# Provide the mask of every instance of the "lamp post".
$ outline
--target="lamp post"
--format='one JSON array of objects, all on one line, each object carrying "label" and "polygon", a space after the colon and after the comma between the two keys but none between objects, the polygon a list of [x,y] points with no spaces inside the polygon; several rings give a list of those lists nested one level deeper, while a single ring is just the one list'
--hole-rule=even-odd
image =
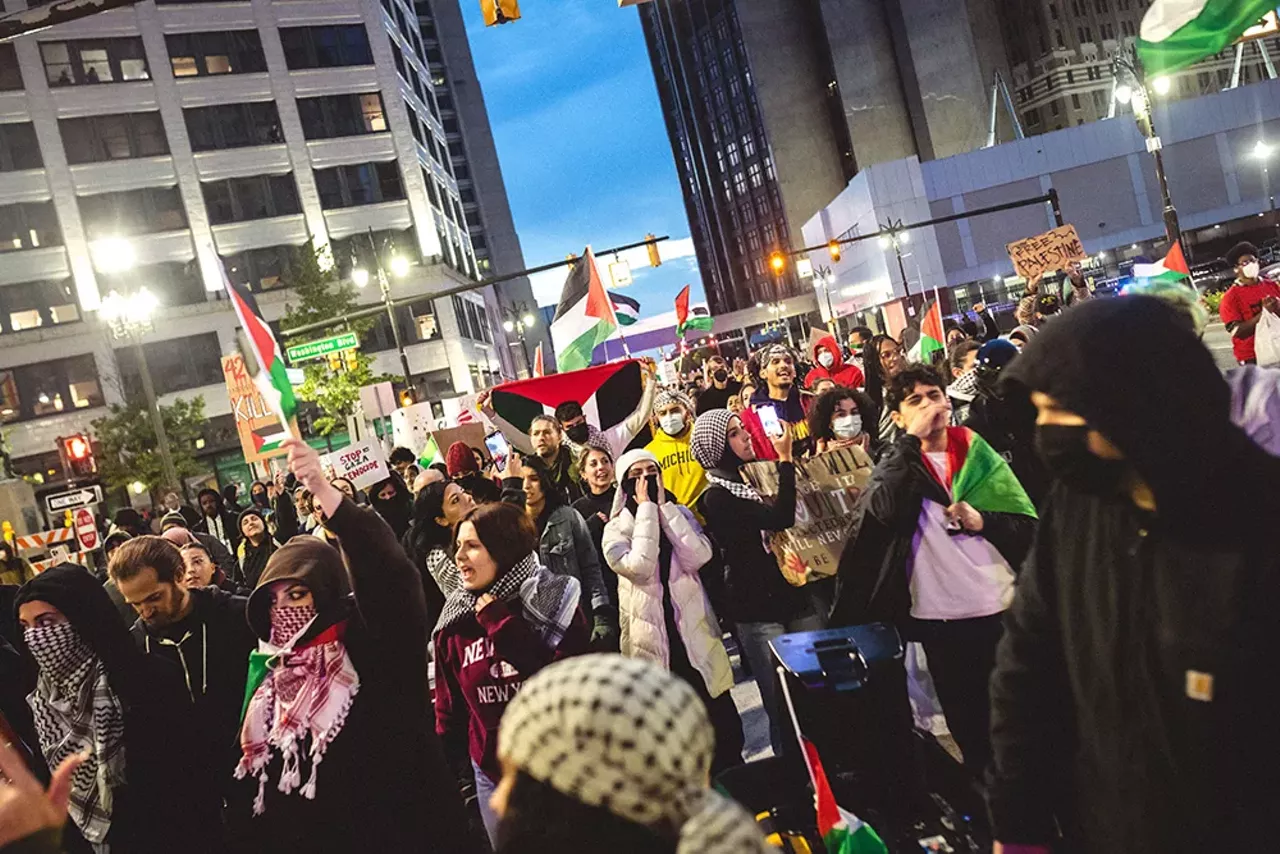
[{"label": "lamp post", "polygon": [[1260,163],[1263,180],[1264,190],[1267,194],[1269,207],[1272,212],[1276,211],[1275,198],[1270,185],[1268,162],[1275,149],[1263,139],[1259,138],[1251,152],[1251,156]]},{"label": "lamp post", "polygon": [[836,320],[833,307],[831,292],[838,280],[832,268],[821,266],[814,269],[813,281],[815,289],[825,292],[826,299],[828,331],[834,336],[836,332]]},{"label": "lamp post", "polygon": [[103,298],[99,311],[102,318],[109,326],[115,339],[129,339],[134,347],[148,409],[155,433],[164,476],[170,488],[181,488],[176,471],[158,404],[154,386],[142,342],[142,335],[153,328],[152,318],[159,304],[157,299],[146,287],[141,287],[129,295],[123,296],[113,289]]},{"label": "lamp post", "polygon": [[[382,252],[376,244],[374,232],[370,226],[368,233],[368,241],[373,256],[380,293],[392,331],[393,340],[398,353],[407,387],[413,388],[412,375],[395,313],[388,276],[382,261]],[[391,272],[396,278],[403,278],[408,274],[410,266],[409,259],[395,252],[389,240],[385,240],[382,249],[391,248],[391,255],[389,261]],[[364,288],[368,283],[370,277],[368,269],[353,263],[351,277],[354,284],[359,288]]]},{"label": "lamp post", "polygon": [[903,255],[901,249],[902,245],[910,242],[910,232],[902,228],[902,221],[900,219],[880,227],[879,245],[883,248],[887,248],[891,246],[894,250],[901,279],[907,308],[907,315],[915,316],[915,307],[911,300],[911,294],[909,288],[909,282],[906,274]]},{"label": "lamp post", "polygon": [[1162,142],[1154,126],[1151,105],[1152,92],[1159,95],[1167,94],[1171,87],[1169,79],[1164,77],[1156,77],[1148,88],[1144,72],[1135,54],[1127,53],[1117,53],[1112,62],[1112,70],[1115,81],[1113,96],[1116,102],[1131,106],[1135,120],[1146,141],[1147,151],[1153,155],[1157,178],[1162,198],[1163,214],[1167,242],[1171,246],[1177,243],[1189,261],[1188,246],[1183,243],[1177,213],[1170,196],[1162,155]]},{"label": "lamp post", "polygon": [[[501,306],[506,317],[503,322],[503,328],[508,333],[516,332],[525,363],[526,377],[532,377],[532,363],[527,346],[525,332],[536,324],[536,315],[527,309],[524,303],[520,303],[516,308]],[[508,342],[508,346],[514,346],[512,342]]]}]

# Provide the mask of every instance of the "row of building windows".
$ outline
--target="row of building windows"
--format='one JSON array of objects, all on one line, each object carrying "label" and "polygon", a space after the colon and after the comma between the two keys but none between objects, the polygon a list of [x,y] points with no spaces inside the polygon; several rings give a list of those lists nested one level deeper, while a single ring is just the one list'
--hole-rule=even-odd
[{"label": "row of building windows", "polygon": [[492,333],[486,308],[482,305],[478,305],[455,294],[452,298],[453,307],[460,333],[465,338],[486,343],[492,343]]}]

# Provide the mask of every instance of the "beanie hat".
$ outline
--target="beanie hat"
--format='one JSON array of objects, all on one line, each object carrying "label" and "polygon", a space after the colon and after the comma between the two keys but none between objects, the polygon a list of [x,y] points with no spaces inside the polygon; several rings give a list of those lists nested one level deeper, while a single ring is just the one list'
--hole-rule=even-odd
[{"label": "beanie hat", "polygon": [[161,520],[161,531],[163,532],[172,527],[180,527],[184,529],[188,527],[188,523],[186,519],[180,511],[172,511],[165,514]]},{"label": "beanie hat", "polygon": [[479,471],[472,449],[465,442],[456,441],[448,447],[445,457],[445,463],[449,477],[456,477],[463,474]]},{"label": "beanie hat", "polygon": [[179,548],[194,543],[198,543],[197,538],[184,525],[180,527],[170,527],[161,534],[161,538],[171,543]]},{"label": "beanie hat", "polygon": [[739,806],[710,790],[706,783],[716,738],[704,704],[687,682],[652,663],[611,653],[572,658],[550,665],[528,680],[505,710],[499,730],[499,755],[538,781],[586,805],[602,808],[623,819],[645,826],[664,825],[679,830],[678,852],[764,852],[764,840],[753,821]]}]

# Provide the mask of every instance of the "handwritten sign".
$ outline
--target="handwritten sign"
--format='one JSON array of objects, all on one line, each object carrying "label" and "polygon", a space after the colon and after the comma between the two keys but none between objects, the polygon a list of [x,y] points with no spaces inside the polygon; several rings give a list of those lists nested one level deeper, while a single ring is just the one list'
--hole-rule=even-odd
[{"label": "handwritten sign", "polygon": [[373,440],[357,443],[325,455],[325,460],[332,468],[335,477],[343,477],[349,480],[359,489],[365,489],[389,477],[389,470],[382,456],[382,450]]},{"label": "handwritten sign", "polygon": [[[869,456],[858,446],[823,453],[796,464],[796,525],[772,535],[769,544],[784,578],[794,586],[835,575],[844,546],[855,537],[860,516],[856,511],[858,498],[869,482],[874,465]],[[744,476],[770,504],[777,498],[779,485],[777,465],[773,462],[756,462],[743,467]]]},{"label": "handwritten sign", "polygon": [[280,429],[280,421],[263,397],[249,374],[242,355],[236,353],[222,358],[223,373],[245,461],[250,464],[286,453],[285,449],[279,448],[263,453],[257,450],[262,444],[261,437],[277,433]]},{"label": "handwritten sign", "polygon": [[1044,274],[1065,269],[1072,260],[1083,260],[1088,257],[1073,225],[1068,224],[1036,236],[1007,244],[1007,251],[1013,263],[1015,272],[1030,283],[1038,281]]}]

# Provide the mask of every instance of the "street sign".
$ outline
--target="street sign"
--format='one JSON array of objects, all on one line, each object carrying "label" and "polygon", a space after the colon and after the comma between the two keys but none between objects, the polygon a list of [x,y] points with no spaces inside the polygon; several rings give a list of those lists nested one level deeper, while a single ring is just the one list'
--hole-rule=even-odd
[{"label": "street sign", "polygon": [[99,503],[103,500],[103,494],[100,486],[91,486],[46,496],[46,505],[50,513],[54,514]]},{"label": "street sign", "polygon": [[99,533],[92,509],[88,507],[80,507],[74,513],[74,525],[77,537],[82,551],[91,551],[99,547]]},{"label": "street sign", "polygon": [[291,363],[295,363],[321,357],[331,353],[359,347],[358,335],[354,332],[348,332],[339,335],[286,348],[286,357]]}]

